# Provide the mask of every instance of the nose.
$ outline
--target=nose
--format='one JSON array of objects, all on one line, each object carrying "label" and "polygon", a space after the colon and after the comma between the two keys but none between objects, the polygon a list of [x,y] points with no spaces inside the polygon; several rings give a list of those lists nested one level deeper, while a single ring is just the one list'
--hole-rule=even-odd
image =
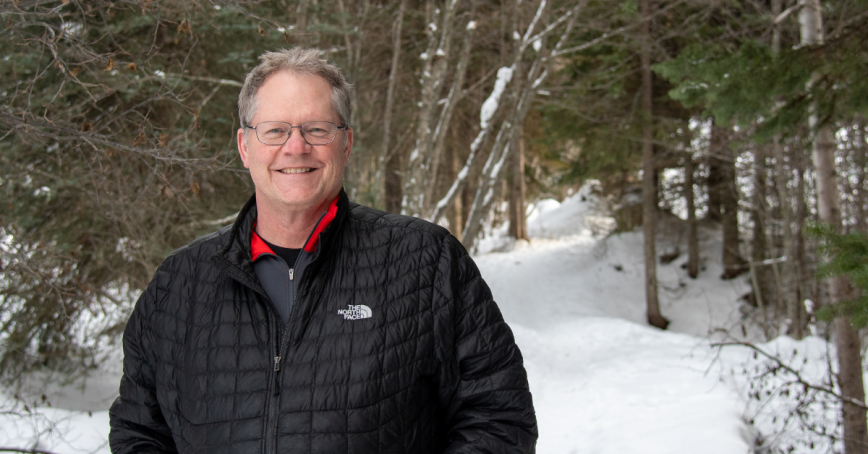
[{"label": "nose", "polygon": [[293,126],[289,133],[289,137],[283,147],[284,152],[294,154],[301,154],[310,152],[309,147],[302,135],[301,128],[298,126]]}]

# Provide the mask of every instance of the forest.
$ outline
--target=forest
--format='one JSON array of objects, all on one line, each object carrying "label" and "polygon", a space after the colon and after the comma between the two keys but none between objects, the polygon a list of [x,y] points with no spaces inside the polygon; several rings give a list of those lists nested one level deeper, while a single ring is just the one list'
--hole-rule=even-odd
[{"label": "forest", "polygon": [[[254,188],[236,150],[237,96],[245,75],[264,51],[297,46],[314,47],[346,73],[352,85],[354,145],[344,184],[351,200],[387,211],[419,217],[446,227],[472,252],[501,225],[512,240],[528,241],[528,209],[544,199],[563,200],[594,181],[594,195],[615,222],[611,232],[642,232],[646,324],[665,330],[672,316],[660,308],[657,268],[682,256],[691,279],[707,272],[700,256],[718,256],[724,270],[715,280],[747,279],[751,288],[741,301],[767,341],[782,335],[798,340],[810,335],[809,326],[818,322],[835,348],[843,453],[868,453],[862,329],[868,319],[868,193],[868,1],[862,0],[319,0],[4,0],[0,5],[0,194],[0,375],[6,385],[26,379],[30,373],[49,370],[68,378],[90,374],[106,359],[106,346],[118,343],[134,301],[168,253],[231,222]],[[704,228],[720,232],[721,248],[702,251],[698,232]]]}]

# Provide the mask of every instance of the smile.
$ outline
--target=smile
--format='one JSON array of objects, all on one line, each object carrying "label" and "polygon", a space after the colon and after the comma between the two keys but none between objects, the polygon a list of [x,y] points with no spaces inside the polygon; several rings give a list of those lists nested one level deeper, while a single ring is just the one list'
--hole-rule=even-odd
[{"label": "smile", "polygon": [[294,174],[305,173],[309,172],[313,170],[312,168],[286,168],[288,169],[283,169],[279,170],[279,172],[287,174]]}]

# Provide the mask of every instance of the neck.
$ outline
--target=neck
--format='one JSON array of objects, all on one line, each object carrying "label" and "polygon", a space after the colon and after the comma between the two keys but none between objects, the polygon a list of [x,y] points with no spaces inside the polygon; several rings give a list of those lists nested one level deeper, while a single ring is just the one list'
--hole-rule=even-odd
[{"label": "neck", "polygon": [[304,247],[306,241],[320,219],[323,213],[327,211],[333,197],[323,204],[310,209],[298,211],[286,209],[277,209],[266,204],[257,207],[257,221],[255,230],[260,237],[268,242],[281,247],[295,249],[300,249]]}]

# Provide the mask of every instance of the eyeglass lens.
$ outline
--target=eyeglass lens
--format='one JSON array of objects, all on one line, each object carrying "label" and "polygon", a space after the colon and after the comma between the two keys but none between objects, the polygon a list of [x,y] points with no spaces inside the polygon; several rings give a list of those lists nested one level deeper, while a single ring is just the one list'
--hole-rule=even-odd
[{"label": "eyeglass lens", "polygon": [[293,128],[300,128],[303,137],[306,142],[312,145],[322,145],[330,143],[334,140],[338,129],[336,125],[330,122],[322,121],[316,121],[312,122],[306,122],[299,126],[293,126],[287,123],[281,122],[263,122],[256,125],[255,129],[258,139],[265,144],[278,145],[285,143],[290,135]]}]

